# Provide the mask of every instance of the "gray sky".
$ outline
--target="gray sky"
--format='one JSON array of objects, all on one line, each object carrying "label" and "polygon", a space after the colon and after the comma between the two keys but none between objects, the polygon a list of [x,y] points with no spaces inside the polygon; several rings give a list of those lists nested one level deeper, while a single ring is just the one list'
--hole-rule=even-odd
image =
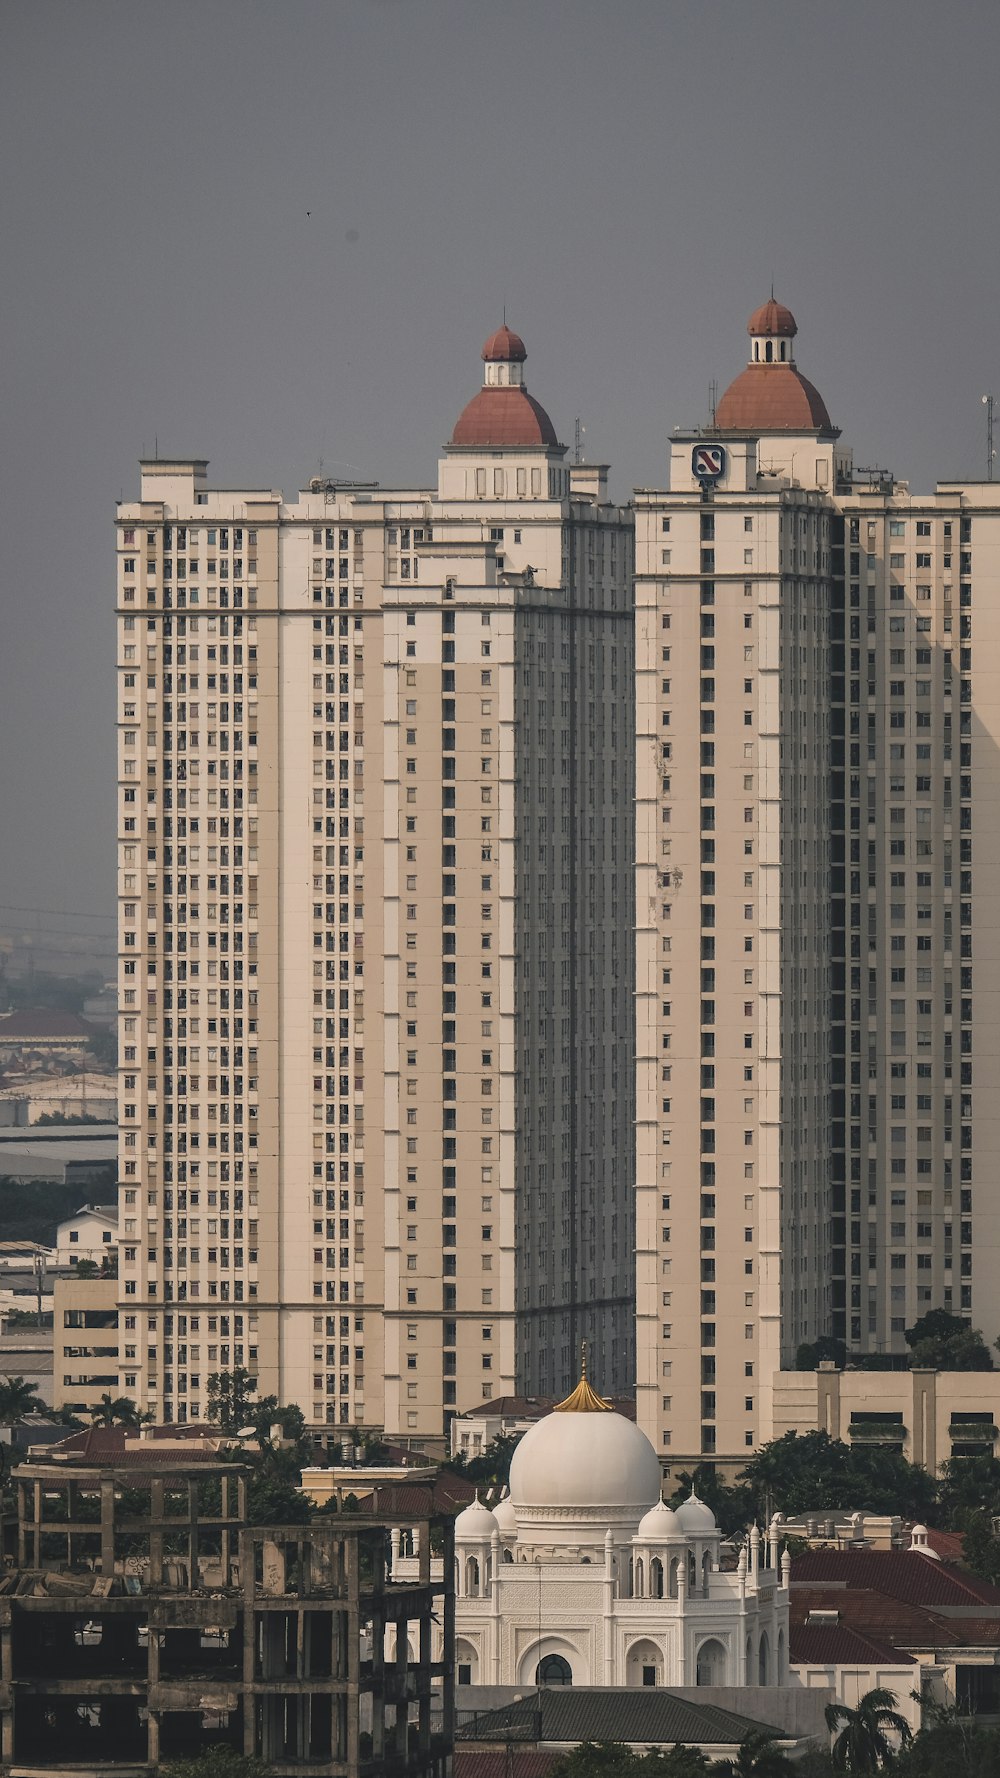
[{"label": "gray sky", "polygon": [[705,416],[710,378],[724,387],[746,359],[745,317],[774,288],[799,318],[798,358],[862,463],[885,462],[923,491],[939,478],[984,472],[984,391],[1000,389],[997,341],[1000,10],[996,0],[714,0],[492,0],[157,0],[4,0],[0,16],[3,513],[0,529],[0,929],[24,918],[12,906],[112,914],[114,829],[113,502],[135,496],[141,449],[209,456],[212,480],[296,488],[318,468],[403,482],[433,478],[439,446],[480,379],[479,345],[506,312],[529,346],[528,383],[568,442],[581,415],[588,455],[610,458],[614,493],[663,482],[667,430]]}]

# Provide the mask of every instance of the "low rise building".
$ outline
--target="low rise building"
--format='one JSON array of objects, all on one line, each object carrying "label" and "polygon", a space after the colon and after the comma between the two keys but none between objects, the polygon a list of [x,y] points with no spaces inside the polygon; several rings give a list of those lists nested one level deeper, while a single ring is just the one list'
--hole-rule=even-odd
[{"label": "low rise building", "polygon": [[795,1557],[790,1593],[790,1681],[806,1687],[834,1687],[838,1700],[853,1707],[865,1692],[881,1684],[896,1692],[899,1708],[915,1729],[920,1724],[920,1699],[970,1715],[1000,1715],[1000,1589],[938,1556],[924,1527],[913,1527],[910,1549],[812,1549]]},{"label": "low rise building", "polygon": [[[273,1775],[313,1773],[318,1778],[441,1778],[450,1768],[452,1729],[451,1520],[435,1515],[331,1517],[308,1525],[263,1527],[247,1524],[247,1468],[221,1459],[217,1440],[170,1427],[168,1437],[123,1435],[121,1429],[83,1434],[23,1464],[17,1472],[18,1522],[16,1566],[0,1579],[0,1752],[5,1763],[43,1778],[65,1769],[68,1748],[75,1773],[136,1778],[163,1762],[221,1747],[263,1759]],[[386,1576],[387,1535],[403,1528],[418,1551],[418,1574],[406,1584]],[[444,1625],[446,1657],[431,1659],[432,1621]],[[431,1538],[445,1550],[444,1576],[431,1577]]]},{"label": "low rise building", "polygon": [[1000,1372],[909,1370],[841,1370],[825,1362],[814,1371],[782,1371],[775,1375],[773,1436],[821,1430],[846,1443],[872,1445],[897,1452],[937,1476],[952,1457],[994,1452],[1000,1433]]},{"label": "low rise building", "polygon": [[118,1225],[117,1204],[87,1204],[81,1205],[76,1214],[58,1225],[57,1236],[56,1263],[60,1266],[74,1266],[85,1260],[100,1264],[109,1256],[116,1252]]},{"label": "low rise building", "polygon": [[53,1404],[84,1416],[96,1408],[105,1392],[117,1396],[121,1349],[116,1276],[79,1278],[72,1272],[56,1277],[53,1288],[53,1325],[51,1333]]},{"label": "low rise building", "polygon": [[41,1118],[55,1116],[70,1119],[87,1118],[113,1123],[117,1117],[117,1080],[115,1076],[86,1070],[54,1077],[33,1077],[0,1088],[0,1126],[26,1127],[36,1124]]}]

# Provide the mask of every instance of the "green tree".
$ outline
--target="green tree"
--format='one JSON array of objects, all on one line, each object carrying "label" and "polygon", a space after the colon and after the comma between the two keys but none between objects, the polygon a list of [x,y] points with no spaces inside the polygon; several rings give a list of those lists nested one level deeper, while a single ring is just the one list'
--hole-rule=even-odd
[{"label": "green tree", "polygon": [[897,1703],[896,1694],[887,1688],[877,1687],[864,1694],[855,1709],[840,1703],[829,1704],[825,1711],[826,1726],[836,1738],[832,1750],[835,1770],[853,1773],[870,1773],[879,1771],[892,1762],[896,1740],[905,1747],[912,1738],[908,1723],[895,1707]]},{"label": "green tree", "polygon": [[720,1778],[794,1778],[796,1769],[775,1744],[778,1737],[767,1730],[750,1730],[742,1739],[737,1754],[714,1765],[712,1771]]},{"label": "green tree", "polygon": [[935,1720],[920,1730],[909,1745],[901,1750],[892,1768],[895,1778],[988,1778],[995,1778],[1000,1769],[1000,1728],[982,1728],[952,1712],[936,1713]]},{"label": "green tree", "polygon": [[98,1405],[91,1410],[91,1418],[95,1426],[107,1427],[120,1426],[128,1428],[136,1428],[153,1417],[149,1414],[141,1415],[133,1399],[124,1396],[114,1397],[106,1391],[102,1396]]},{"label": "green tree", "polygon": [[269,1778],[271,1768],[264,1762],[254,1757],[242,1755],[230,1747],[217,1746],[208,1748],[198,1756],[168,1763],[157,1768],[157,1778]]},{"label": "green tree", "polygon": [[44,1412],[46,1406],[34,1385],[21,1376],[8,1376],[0,1380],[0,1425],[10,1427],[17,1425],[28,1415]]},{"label": "green tree", "polygon": [[89,1280],[97,1278],[100,1274],[100,1267],[96,1261],[86,1258],[78,1261],[77,1265],[73,1268],[73,1275],[75,1279],[84,1279]]},{"label": "green tree", "polygon": [[815,1341],[801,1344],[797,1347],[795,1368],[801,1371],[814,1370],[820,1362],[833,1362],[838,1368],[843,1369],[846,1363],[847,1349],[844,1341],[832,1335],[819,1335]]},{"label": "green tree", "polygon": [[608,1742],[585,1742],[570,1751],[551,1769],[550,1778],[629,1778],[640,1770],[640,1757],[627,1745]]},{"label": "green tree", "polygon": [[996,1585],[1000,1585],[1000,1539],[993,1532],[991,1517],[985,1512],[972,1514],[964,1531],[963,1542],[963,1563],[973,1574]]},{"label": "green tree", "polygon": [[933,1309],[920,1318],[904,1334],[911,1351],[911,1366],[946,1370],[985,1371],[994,1369],[990,1352],[980,1331],[969,1327],[962,1319],[942,1309]]},{"label": "green tree", "polygon": [[272,1428],[278,1425],[282,1439],[293,1441],[303,1460],[312,1448],[307,1437],[305,1416],[297,1404],[279,1404],[277,1396],[271,1394],[251,1406],[249,1424],[253,1424],[260,1449],[269,1448]]},{"label": "green tree", "polygon": [[752,1491],[744,1485],[728,1486],[719,1476],[712,1465],[698,1465],[693,1472],[680,1472],[677,1478],[678,1485],[668,1503],[675,1508],[693,1492],[710,1507],[724,1533],[728,1535],[745,1529],[755,1516],[756,1502]]},{"label": "green tree", "polygon": [[231,1370],[211,1373],[208,1378],[208,1420],[227,1432],[236,1432],[249,1425],[253,1425],[257,1404],[252,1400],[257,1388],[256,1378],[242,1366]]},{"label": "green tree", "polygon": [[944,1464],[939,1489],[939,1521],[950,1530],[962,1532],[978,1513],[984,1512],[990,1516],[1000,1516],[1000,1462],[992,1453],[984,1452],[974,1456],[954,1458]]},{"label": "green tree", "polygon": [[900,1454],[871,1445],[848,1445],[819,1430],[802,1434],[792,1432],[763,1446],[750,1461],[741,1478],[749,1490],[751,1509],[744,1523],[754,1516],[763,1524],[776,1509],[791,1515],[840,1508],[849,1500],[865,1511],[901,1513],[922,1520],[935,1516],[936,1484],[924,1469],[907,1462]]},{"label": "green tree", "polygon": [[666,1750],[651,1748],[640,1761],[637,1772],[645,1778],[651,1778],[655,1774],[662,1778],[701,1778],[713,1769],[700,1749],[678,1743]]}]

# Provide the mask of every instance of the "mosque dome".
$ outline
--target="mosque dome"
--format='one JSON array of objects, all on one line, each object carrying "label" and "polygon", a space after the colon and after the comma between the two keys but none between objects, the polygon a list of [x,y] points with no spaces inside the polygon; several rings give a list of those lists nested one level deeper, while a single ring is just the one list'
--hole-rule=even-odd
[{"label": "mosque dome", "polygon": [[695,1493],[693,1488],[691,1494],[676,1510],[676,1516],[682,1527],[684,1533],[689,1536],[701,1537],[716,1533],[718,1528],[714,1513]]},{"label": "mosque dome", "polygon": [[481,354],[485,367],[483,386],[467,405],[456,423],[450,442],[452,446],[468,448],[531,448],[557,446],[555,430],[546,410],[526,391],[523,380],[523,365],[527,355],[523,340],[504,324],[485,341]]},{"label": "mosque dome", "polygon": [[480,1501],[477,1493],[473,1502],[456,1516],[454,1527],[456,1541],[461,1542],[489,1540],[499,1529],[497,1520],[493,1512]]},{"label": "mosque dome", "polygon": [[516,1535],[517,1527],[516,1515],[512,1498],[508,1490],[501,1499],[493,1510],[493,1515],[502,1537]]},{"label": "mosque dome", "polygon": [[751,337],[751,355],[747,367],[731,383],[717,405],[715,424],[722,431],[817,433],[830,437],[838,436],[820,392],[796,369],[793,342],[798,330],[793,313],[772,297],[752,314],[746,328]]},{"label": "mosque dome", "polygon": [[685,1531],[677,1513],[661,1498],[652,1509],[645,1514],[637,1528],[636,1537],[644,1541],[661,1542],[684,1539]]},{"label": "mosque dome", "polygon": [[588,1518],[636,1518],[659,1498],[661,1483],[660,1466],[654,1447],[634,1423],[610,1409],[584,1379],[567,1400],[525,1432],[513,1455],[510,1473],[510,1492],[520,1523],[522,1510],[533,1516],[536,1509],[578,1509]]}]

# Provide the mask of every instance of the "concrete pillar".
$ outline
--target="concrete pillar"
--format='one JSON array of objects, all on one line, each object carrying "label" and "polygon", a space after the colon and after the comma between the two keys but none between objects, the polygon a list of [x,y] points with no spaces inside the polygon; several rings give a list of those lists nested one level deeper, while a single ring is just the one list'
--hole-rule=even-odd
[{"label": "concrete pillar", "polygon": [[109,1475],[101,1475],[100,1482],[101,1525],[101,1570],[104,1577],[114,1576],[114,1524],[115,1518],[114,1477]]},{"label": "concrete pillar", "polygon": [[841,1373],[831,1361],[822,1361],[817,1370],[817,1426],[819,1430],[828,1432],[831,1438],[839,1440],[841,1436]]},{"label": "concrete pillar", "polygon": [[911,1370],[912,1398],[911,1442],[912,1456],[910,1461],[923,1466],[932,1476],[937,1474],[937,1372],[929,1367]]}]

